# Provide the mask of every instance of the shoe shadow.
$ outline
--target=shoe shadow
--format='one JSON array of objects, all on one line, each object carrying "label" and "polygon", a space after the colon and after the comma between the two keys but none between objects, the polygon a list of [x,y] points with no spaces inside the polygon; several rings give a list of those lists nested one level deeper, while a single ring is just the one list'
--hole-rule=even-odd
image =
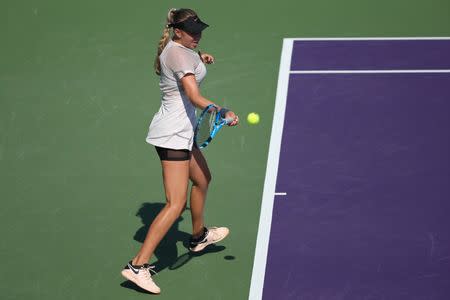
[{"label": "shoe shadow", "polygon": [[147,294],[153,295],[154,294],[150,292],[141,288],[132,282],[128,280],[125,281],[120,284],[121,288],[122,287],[134,290],[137,292]]},{"label": "shoe shadow", "polygon": [[[217,246],[213,244],[206,247],[201,253],[193,253],[188,250],[180,256],[178,256],[177,243],[181,241],[183,245],[187,250],[189,246],[189,240],[192,234],[179,230],[179,223],[185,219],[181,215],[174,223],[156,248],[154,255],[157,260],[151,264],[155,266],[154,270],[158,273],[167,268],[170,270],[174,270],[179,268],[189,262],[192,258],[201,256],[208,253],[214,253],[222,251],[227,247],[221,246]],[[134,236],[134,240],[143,243],[152,222],[164,207],[166,203],[147,203],[142,204],[136,214],[136,216],[140,217],[143,225],[137,230]],[[139,292],[146,293],[150,293],[140,288],[130,281],[121,282],[121,287],[133,289]]]}]

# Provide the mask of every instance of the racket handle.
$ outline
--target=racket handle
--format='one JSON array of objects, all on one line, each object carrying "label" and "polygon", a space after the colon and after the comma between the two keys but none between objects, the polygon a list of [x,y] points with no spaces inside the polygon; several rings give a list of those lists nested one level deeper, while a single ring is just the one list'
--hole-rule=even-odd
[{"label": "racket handle", "polygon": [[227,118],[225,119],[224,119],[226,124],[229,124],[233,122],[234,120],[234,118]]}]

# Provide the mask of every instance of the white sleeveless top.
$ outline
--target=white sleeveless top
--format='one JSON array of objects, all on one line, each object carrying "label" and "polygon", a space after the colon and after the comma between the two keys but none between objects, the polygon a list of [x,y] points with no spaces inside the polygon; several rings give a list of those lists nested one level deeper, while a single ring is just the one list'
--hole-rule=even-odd
[{"label": "white sleeveless top", "polygon": [[159,57],[161,69],[160,82],[159,84],[162,95],[161,100],[161,106],[158,112],[154,116],[151,122],[146,140],[147,143],[157,146],[172,149],[186,149],[191,150],[193,145],[193,138],[196,121],[196,109],[185,93],[181,84],[181,78],[188,74],[194,74],[198,85],[200,84],[206,75],[206,68],[197,52],[170,40]]}]

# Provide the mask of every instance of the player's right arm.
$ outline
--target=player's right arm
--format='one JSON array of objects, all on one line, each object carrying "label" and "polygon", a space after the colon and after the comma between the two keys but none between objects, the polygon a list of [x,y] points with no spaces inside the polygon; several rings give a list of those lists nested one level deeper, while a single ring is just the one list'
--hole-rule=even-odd
[{"label": "player's right arm", "polygon": [[[181,83],[185,93],[193,104],[197,107],[203,110],[205,108],[209,105],[214,104],[219,110],[222,108],[211,101],[202,96],[198,87],[194,74],[187,74],[181,78]],[[233,126],[238,124],[239,118],[231,111],[227,111],[225,118],[235,119],[229,126]]]},{"label": "player's right arm", "polygon": [[185,76],[181,78],[181,83],[185,93],[193,104],[197,107],[201,109],[205,109],[208,105],[213,104],[218,107],[216,104],[202,96],[198,87],[194,74],[186,74]]}]

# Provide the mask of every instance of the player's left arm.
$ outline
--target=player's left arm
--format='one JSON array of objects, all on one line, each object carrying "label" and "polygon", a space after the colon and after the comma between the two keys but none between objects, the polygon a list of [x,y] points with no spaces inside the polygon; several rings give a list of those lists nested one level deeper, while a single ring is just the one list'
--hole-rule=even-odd
[{"label": "player's left arm", "polygon": [[[211,54],[204,52],[198,51],[198,53],[203,63],[209,64],[213,64],[215,60],[213,56]],[[234,126],[238,124],[239,122],[239,118],[234,112],[230,111],[228,111],[225,117],[230,119],[234,119],[234,121],[233,122],[228,125],[230,126]]]}]

